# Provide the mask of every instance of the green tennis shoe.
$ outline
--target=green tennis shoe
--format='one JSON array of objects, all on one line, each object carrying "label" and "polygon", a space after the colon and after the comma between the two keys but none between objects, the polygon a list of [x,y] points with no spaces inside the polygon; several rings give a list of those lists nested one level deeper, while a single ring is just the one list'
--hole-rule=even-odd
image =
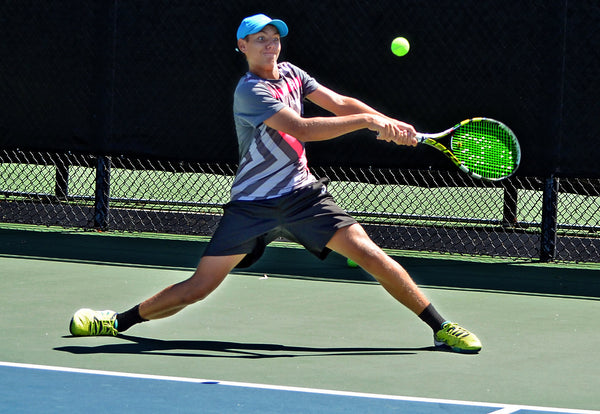
[{"label": "green tennis shoe", "polygon": [[116,328],[116,319],[117,313],[109,310],[101,311],[96,311],[89,309],[79,309],[73,316],[70,323],[70,331],[73,336],[117,336],[118,332]]},{"label": "green tennis shoe", "polygon": [[480,340],[475,335],[459,325],[448,321],[442,325],[442,329],[437,332],[434,336],[434,343],[436,347],[462,353],[476,353],[480,351],[482,347]]}]

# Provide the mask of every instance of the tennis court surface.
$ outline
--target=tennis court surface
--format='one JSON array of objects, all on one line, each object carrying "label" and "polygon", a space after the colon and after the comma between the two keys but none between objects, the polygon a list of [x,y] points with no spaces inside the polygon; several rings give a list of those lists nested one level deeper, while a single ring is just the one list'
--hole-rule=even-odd
[{"label": "tennis court surface", "polygon": [[301,249],[283,243],[271,245],[262,261],[244,272],[234,272],[213,295],[172,318],[138,325],[119,337],[72,338],[67,330],[71,314],[80,307],[124,310],[162,288],[189,276],[205,245],[199,238],[50,231],[17,226],[0,228],[0,285],[2,344],[0,348],[0,412],[67,412],[81,409],[87,412],[326,413],[469,413],[600,412],[598,361],[598,322],[600,318],[600,265],[552,265],[393,251],[441,312],[477,333],[485,348],[476,356],[433,351],[431,333],[421,321],[391,298],[361,270],[348,268],[342,258],[333,254],[322,263]]}]

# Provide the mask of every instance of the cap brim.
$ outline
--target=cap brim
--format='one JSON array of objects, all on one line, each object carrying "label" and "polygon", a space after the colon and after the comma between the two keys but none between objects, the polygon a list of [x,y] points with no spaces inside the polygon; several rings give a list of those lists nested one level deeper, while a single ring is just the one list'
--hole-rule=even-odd
[{"label": "cap brim", "polygon": [[283,37],[287,36],[288,32],[289,32],[287,24],[281,20],[277,19],[274,19],[269,23],[266,25],[272,25],[276,27],[281,37]]}]

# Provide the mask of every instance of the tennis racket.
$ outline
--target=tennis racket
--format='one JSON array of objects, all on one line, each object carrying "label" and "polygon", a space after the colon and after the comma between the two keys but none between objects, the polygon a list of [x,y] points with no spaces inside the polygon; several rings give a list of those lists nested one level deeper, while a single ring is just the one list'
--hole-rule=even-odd
[{"label": "tennis racket", "polygon": [[[418,133],[417,140],[421,143],[436,148],[446,155],[459,169],[475,178],[490,181],[498,181],[510,177],[518,168],[521,156],[520,147],[516,136],[504,123],[488,118],[480,117],[465,120],[451,128],[439,133],[432,134]],[[449,138],[449,147],[439,142],[443,138],[446,142]]]}]

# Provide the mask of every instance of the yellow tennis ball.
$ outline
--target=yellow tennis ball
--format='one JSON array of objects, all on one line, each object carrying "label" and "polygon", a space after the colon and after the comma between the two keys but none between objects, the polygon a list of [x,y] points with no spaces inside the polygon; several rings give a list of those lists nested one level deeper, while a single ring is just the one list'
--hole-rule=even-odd
[{"label": "yellow tennis ball", "polygon": [[397,37],[392,41],[391,46],[391,50],[393,54],[400,57],[405,55],[409,52],[410,48],[410,45],[407,39],[403,37]]}]

